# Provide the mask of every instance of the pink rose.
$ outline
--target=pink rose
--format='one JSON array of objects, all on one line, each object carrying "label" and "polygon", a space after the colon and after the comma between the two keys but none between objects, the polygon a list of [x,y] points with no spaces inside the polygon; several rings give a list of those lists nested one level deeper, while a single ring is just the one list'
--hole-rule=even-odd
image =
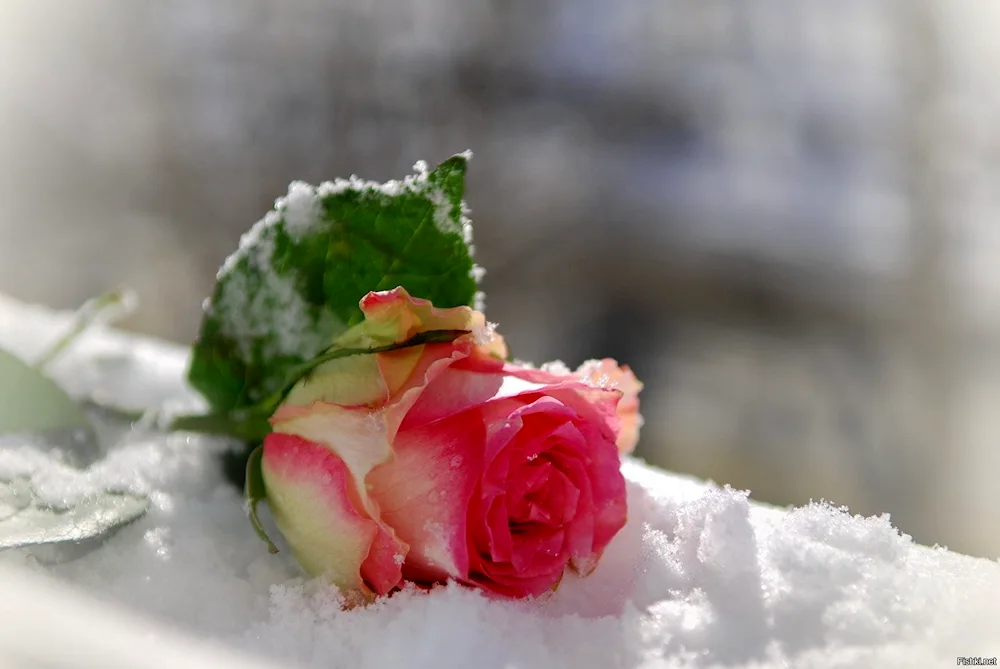
[{"label": "pink rose", "polygon": [[262,471],[268,502],[278,526],[304,569],[312,575],[325,574],[345,592],[385,594],[406,580],[427,584],[452,579],[510,597],[538,595],[555,588],[567,567],[585,574],[592,569],[610,540],[626,523],[626,493],[618,451],[632,449],[638,428],[638,381],[608,359],[569,375],[531,369],[505,362],[506,346],[480,313],[466,307],[439,309],[398,289],[368,294],[360,303],[366,319],[338,339],[338,346],[369,348],[402,342],[426,330],[468,330],[451,343],[431,343],[380,353],[349,356],[326,363],[298,384],[271,419],[273,431],[263,442]]}]

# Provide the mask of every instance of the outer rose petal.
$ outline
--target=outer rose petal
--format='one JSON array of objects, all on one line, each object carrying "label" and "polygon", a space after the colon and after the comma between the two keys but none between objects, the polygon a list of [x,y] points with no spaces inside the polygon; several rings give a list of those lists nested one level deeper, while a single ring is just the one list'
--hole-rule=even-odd
[{"label": "outer rose petal", "polygon": [[535,369],[508,364],[504,371],[527,381],[540,384],[554,384],[572,378],[582,381],[591,387],[617,391],[622,395],[616,410],[619,421],[616,429],[618,435],[616,441],[619,452],[626,454],[634,450],[639,438],[639,430],[644,421],[639,411],[639,401],[638,396],[643,386],[628,366],[619,366],[614,359],[607,358],[600,360],[585,361],[574,373],[564,368],[556,372],[549,368]]},{"label": "outer rose petal", "polygon": [[591,360],[582,364],[575,374],[600,387],[617,389],[622,392],[622,398],[618,404],[617,413],[621,423],[619,435],[616,443],[621,453],[632,453],[639,439],[639,431],[644,421],[639,411],[639,394],[644,387],[628,366],[619,366],[614,359],[606,358],[601,360]]},{"label": "outer rose petal", "polygon": [[402,342],[419,333],[431,330],[468,330],[476,336],[478,344],[490,353],[503,358],[508,354],[503,338],[493,333],[483,314],[465,306],[450,308],[437,308],[428,300],[411,297],[405,289],[398,287],[392,290],[368,293],[360,302],[360,307],[366,319],[337,338],[336,344],[346,346],[376,346]]},{"label": "outer rose petal", "polygon": [[342,334],[333,344],[348,348],[367,348],[397,344],[427,330],[467,330],[470,334],[462,336],[450,344],[411,347],[387,353],[351,356],[331,361],[320,366],[296,384],[284,402],[285,406],[307,406],[316,401],[352,406],[381,407],[399,392],[423,381],[419,370],[425,370],[431,361],[428,357],[465,357],[473,350],[484,356],[506,357],[507,349],[502,337],[494,333],[483,314],[464,306],[446,309],[435,308],[428,300],[412,298],[402,287],[389,291],[371,292],[360,301],[365,320]]},{"label": "outer rose petal", "polygon": [[[415,360],[406,352],[412,349],[403,349],[378,355],[378,363],[384,379],[392,379],[393,399],[386,407],[387,439],[392,442],[402,422],[408,414],[413,404],[418,401],[429,384],[440,375],[447,372],[454,363],[467,357],[474,352],[474,343],[470,336],[463,336],[448,344],[429,344],[421,346],[421,356]],[[499,361],[488,357],[498,365]]]},{"label": "outer rose petal", "polygon": [[407,547],[394,539],[365,513],[356,493],[349,470],[344,463],[325,447],[296,436],[274,433],[265,437],[262,461],[262,471],[269,506],[279,529],[287,540],[301,566],[312,575],[328,575],[337,586],[346,591],[366,591],[369,587],[378,594],[385,594],[401,581],[401,563]]},{"label": "outer rose petal", "polygon": [[359,490],[363,489],[363,482],[372,468],[391,457],[391,448],[386,440],[384,420],[379,412],[374,412],[365,407],[345,407],[329,403],[317,402],[307,407],[282,406],[270,419],[275,432],[297,435],[327,448],[346,464]]},{"label": "outer rose petal", "polygon": [[324,363],[298,382],[284,399],[283,406],[295,406],[306,407],[315,402],[323,402],[348,406],[379,406],[389,398],[389,391],[379,371],[375,355],[353,355]]},{"label": "outer rose petal", "polygon": [[421,395],[406,412],[401,424],[403,429],[430,423],[472,409],[482,409],[492,413],[486,406],[498,400],[539,395],[551,395],[572,406],[586,419],[600,423],[615,435],[619,433],[619,420],[616,414],[616,406],[621,395],[620,391],[591,386],[575,375],[556,375],[542,371],[529,369],[480,355],[475,351],[466,358],[457,360],[449,365],[446,372],[429,377]]},{"label": "outer rose petal", "polygon": [[[480,355],[466,347],[455,346],[449,359],[442,359],[428,363],[419,375],[414,375],[419,381],[403,388],[399,398],[389,409],[390,430],[417,427],[457,414],[469,409],[475,409],[492,400],[504,396],[501,390],[507,381],[502,373],[504,362],[489,356]],[[521,383],[516,378],[513,382],[519,390],[542,388],[542,386]]]},{"label": "outer rose petal", "polygon": [[[384,561],[385,556],[392,560],[406,552],[405,542],[399,541],[391,526],[383,522],[378,505],[369,494],[366,478],[374,467],[391,458],[392,453],[385,436],[385,423],[381,414],[364,408],[347,408],[332,404],[318,402],[306,408],[284,406],[271,418],[275,432],[299,436],[316,446],[325,448],[346,468],[356,508],[374,522],[378,530],[371,560]],[[399,564],[385,565],[377,571],[395,573],[399,571]]]},{"label": "outer rose petal", "polygon": [[393,443],[394,458],[373,469],[368,478],[370,493],[378,504],[382,518],[411,547],[403,570],[406,578],[418,581],[435,581],[447,577],[466,579],[469,567],[467,536],[467,519],[470,500],[482,471],[482,455],[485,431],[481,417],[475,412],[467,412],[429,426],[398,432]]}]

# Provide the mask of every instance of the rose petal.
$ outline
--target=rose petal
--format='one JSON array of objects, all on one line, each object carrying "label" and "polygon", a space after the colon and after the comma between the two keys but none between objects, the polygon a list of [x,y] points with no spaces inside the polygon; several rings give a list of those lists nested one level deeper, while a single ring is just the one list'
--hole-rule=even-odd
[{"label": "rose petal", "polygon": [[619,366],[614,359],[607,358],[600,360],[591,360],[582,364],[576,374],[601,387],[617,389],[623,393],[617,407],[617,413],[621,421],[619,434],[616,442],[620,453],[632,453],[638,441],[640,429],[644,421],[639,411],[640,404],[638,396],[644,386],[628,366]]},{"label": "rose petal", "polygon": [[306,407],[316,402],[332,403],[347,406],[362,406],[377,407],[385,403],[389,396],[389,389],[381,376],[375,355],[354,355],[329,361],[318,367],[298,382],[284,399],[283,406],[293,406]]},{"label": "rose petal", "polygon": [[566,566],[567,559],[563,552],[563,547],[565,540],[563,529],[549,532],[540,533],[529,541],[523,541],[515,542],[515,546],[510,563],[513,567],[513,573],[529,577],[545,574]]},{"label": "rose petal", "polygon": [[567,453],[563,447],[557,447],[550,450],[549,455],[555,465],[578,491],[578,502],[581,512],[574,515],[566,525],[566,543],[564,547],[569,559],[590,556],[594,551],[595,512],[591,480],[584,461],[577,453]]},{"label": "rose petal", "polygon": [[467,516],[470,503],[482,466],[482,445],[485,440],[485,429],[479,415],[470,412],[430,426],[398,431],[393,444],[394,457],[372,470],[368,478],[371,494],[377,502],[382,517],[411,548],[404,571],[408,579],[421,581],[438,580],[447,577],[464,578],[468,572]]},{"label": "rose petal", "polygon": [[338,456],[348,467],[359,490],[363,490],[366,477],[373,467],[389,459],[392,451],[386,437],[384,420],[381,414],[363,407],[345,407],[329,403],[317,402],[307,407],[283,406],[270,418],[275,432],[297,435],[326,447]]},{"label": "rose petal", "polygon": [[625,524],[627,519],[626,484],[620,469],[620,461],[616,446],[598,427],[582,420],[575,425],[589,446],[588,457],[581,460],[573,449],[558,447],[550,450],[549,455],[557,465],[579,488],[585,499],[580,501],[592,513],[578,516],[578,520],[572,524],[568,540],[571,544],[572,564],[582,571],[592,567],[610,540]]},{"label": "rose petal", "polygon": [[[596,553],[600,554],[613,537],[625,525],[627,518],[626,483],[621,471],[620,459],[617,450],[613,445],[597,441],[597,431],[589,424],[582,422],[579,426],[585,438],[599,445],[591,450],[587,463],[592,487],[594,515],[594,548]],[[588,434],[588,430],[594,430],[594,434]]]},{"label": "rose petal", "polygon": [[361,574],[364,580],[376,594],[385,594],[391,590],[400,583],[402,576],[402,567],[409,549],[407,545],[396,537],[395,533],[383,523],[377,523],[377,532],[368,555],[361,567]]},{"label": "rose petal", "polygon": [[486,590],[506,597],[519,598],[541,595],[552,590],[559,582],[565,569],[565,558],[543,558],[529,570],[518,569],[508,562],[501,563],[481,562],[476,565],[469,580]]},{"label": "rose petal", "polygon": [[327,574],[337,586],[347,591],[371,589],[380,595],[388,592],[400,582],[402,576],[398,556],[406,556],[406,545],[395,540],[364,512],[347,466],[328,449],[297,436],[273,433],[264,438],[262,471],[269,507],[279,529],[287,540],[301,566],[312,575]]},{"label": "rose petal", "polygon": [[465,306],[445,309],[437,308],[428,300],[412,297],[403,287],[398,287],[393,290],[370,292],[362,298],[359,305],[365,316],[365,323],[370,333],[377,333],[381,340],[395,342],[403,341],[420,332],[431,330],[445,330],[472,329],[475,311]]},{"label": "rose petal", "polygon": [[488,550],[483,552],[487,555],[495,562],[510,561],[514,547],[510,527],[510,520],[505,496],[495,496],[492,501],[483,521],[483,525],[487,531],[488,543]]},{"label": "rose petal", "polygon": [[531,504],[530,519],[536,522],[540,522],[543,513],[546,524],[554,527],[563,525],[571,520],[576,514],[580,497],[580,491],[563,472],[554,467],[546,482],[545,486],[540,492],[532,493],[529,499]]},{"label": "rose petal", "polygon": [[385,425],[381,413],[369,411],[365,408],[347,408],[332,404],[318,402],[306,407],[283,406],[271,419],[275,432],[297,435],[326,448],[347,466],[358,500],[359,506],[369,517],[378,521],[380,529],[378,540],[390,544],[398,540],[390,525],[386,525],[377,503],[370,495],[366,479],[373,468],[391,457],[391,450],[385,435]]},{"label": "rose petal", "polygon": [[620,421],[615,410],[620,397],[619,391],[588,387],[577,382],[571,382],[550,389],[546,392],[550,398],[563,404],[575,417],[575,423],[590,425],[598,430],[603,439],[614,443],[619,432]]},{"label": "rose petal", "polygon": [[366,357],[375,361],[381,379],[388,391],[388,395],[397,395],[418,373],[418,368],[427,366],[436,359],[450,357],[452,348],[450,344],[412,346]]},{"label": "rose petal", "polygon": [[505,366],[505,373],[513,374],[526,381],[538,384],[545,384],[553,387],[568,379],[576,379],[593,388],[616,391],[621,397],[615,409],[618,420],[614,425],[617,436],[616,443],[621,453],[629,453],[635,448],[644,419],[639,412],[639,394],[644,387],[628,366],[619,366],[612,357],[599,360],[590,360],[583,363],[575,372],[555,373],[549,370],[531,369],[514,365]]},{"label": "rose petal", "polygon": [[502,361],[488,356],[478,355],[470,346],[464,349],[457,347],[449,360],[432,363],[424,372],[421,384],[402,401],[393,410],[397,417],[399,429],[407,429],[422,426],[473,409],[477,409],[487,402],[503,397],[500,390],[505,381]]},{"label": "rose petal", "polygon": [[[393,440],[403,421],[407,420],[407,427],[418,427],[426,422],[413,419],[410,415],[412,406],[419,401],[434,380],[447,372],[451,374],[451,367],[457,362],[474,354],[474,342],[470,335],[458,338],[449,344],[432,344],[424,345],[420,358],[411,366],[409,360],[401,361],[397,359],[397,352],[379,354],[378,361],[384,378],[392,379],[393,387],[393,400],[386,412],[387,435],[389,439]],[[449,399],[447,395],[441,395],[434,390],[432,398],[427,401],[433,404],[445,402]],[[495,360],[491,365],[496,368],[500,364]],[[405,374],[405,380],[399,381]]]},{"label": "rose petal", "polygon": [[613,440],[620,430],[616,408],[621,395],[620,391],[591,386],[572,376],[558,376],[536,370],[531,370],[477,355],[473,352],[469,357],[452,361],[446,374],[438,374],[428,380],[422,394],[409,408],[401,424],[401,428],[431,423],[467,410],[489,410],[484,406],[498,401],[523,397],[527,403],[546,395],[565,404],[582,420],[600,422]]},{"label": "rose petal", "polygon": [[502,338],[494,333],[485,320],[483,314],[466,306],[450,308],[437,308],[430,301],[413,297],[401,287],[386,291],[370,292],[361,299],[359,305],[366,318],[362,323],[349,329],[336,340],[337,345],[351,347],[364,347],[379,346],[402,342],[419,333],[431,330],[468,330],[473,334],[484,351],[504,359],[507,355],[506,346]]},{"label": "rose petal", "polygon": [[507,496],[511,504],[511,516],[514,521],[527,520],[531,500],[529,496],[548,482],[553,467],[547,459],[539,461],[537,457],[535,462],[523,463],[514,470],[508,480]]}]

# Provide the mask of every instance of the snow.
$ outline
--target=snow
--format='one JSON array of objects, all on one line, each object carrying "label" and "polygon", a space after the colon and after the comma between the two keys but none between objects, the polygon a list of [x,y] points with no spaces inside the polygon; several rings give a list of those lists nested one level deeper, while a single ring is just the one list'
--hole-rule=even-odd
[{"label": "snow", "polygon": [[275,210],[281,213],[284,219],[286,232],[295,240],[299,240],[310,231],[320,218],[321,212],[321,202],[314,187],[302,181],[295,181],[290,184],[287,196],[276,202]]},{"label": "snow", "polygon": [[439,189],[428,189],[426,192],[428,198],[434,207],[433,221],[437,229],[443,233],[448,234],[462,233],[461,222],[456,223],[452,218],[451,214],[454,207],[444,191]]},{"label": "snow", "polygon": [[[1000,565],[915,544],[892,527],[887,517],[862,518],[821,502],[786,511],[751,501],[746,493],[663,472],[629,458],[623,468],[629,483],[629,521],[589,578],[568,574],[554,594],[538,601],[497,601],[456,585],[426,592],[410,589],[366,607],[343,610],[336,592],[318,580],[305,580],[286,548],[270,556],[247,522],[240,492],[223,481],[217,455],[229,446],[212,438],[180,434],[166,436],[138,429],[126,434],[86,475],[150,493],[150,509],[145,517],[115,534],[106,544],[73,560],[43,561],[21,551],[0,552],[0,587],[5,591],[5,613],[0,615],[0,665],[7,647],[21,649],[34,638],[38,657],[48,657],[50,639],[80,646],[107,644],[116,653],[136,652],[133,661],[105,666],[136,666],[136,657],[160,667],[156,643],[189,653],[185,666],[208,666],[218,653],[234,654],[214,666],[241,666],[245,652],[279,667],[574,667],[797,667],[952,666],[956,657],[1000,655]],[[193,402],[179,381],[185,365],[184,351],[100,328],[53,366],[55,376],[79,394],[90,390],[80,379],[109,393],[107,370],[119,370],[115,381],[145,379],[144,397]],[[65,318],[0,299],[0,344],[27,356],[55,337]],[[18,451],[3,444],[0,462],[6,468],[32,449],[28,443]],[[141,646],[133,641],[137,625],[147,625]],[[4,631],[16,611],[18,636]]]}]

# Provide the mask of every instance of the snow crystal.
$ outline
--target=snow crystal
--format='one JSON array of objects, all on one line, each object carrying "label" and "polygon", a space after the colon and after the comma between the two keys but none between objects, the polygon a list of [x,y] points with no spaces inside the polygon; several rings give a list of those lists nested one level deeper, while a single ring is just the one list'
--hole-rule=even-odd
[{"label": "snow crystal", "polygon": [[290,184],[287,196],[276,201],[275,210],[281,213],[285,224],[284,230],[295,240],[299,240],[312,229],[320,219],[321,211],[321,202],[314,187],[302,181],[296,181]]},{"label": "snow crystal", "polygon": [[543,363],[540,367],[541,370],[555,375],[570,375],[574,372],[562,361],[558,360]]},{"label": "snow crystal", "polygon": [[[554,594],[531,601],[501,601],[456,584],[425,591],[411,587],[366,606],[344,609],[342,597],[323,580],[303,577],[262,504],[261,515],[282,552],[270,556],[246,520],[241,492],[223,481],[218,456],[228,445],[209,438],[141,433],[127,435],[86,477],[149,493],[152,506],[146,516],[116,533],[104,546],[72,561],[45,565],[15,551],[0,553],[0,561],[48,575],[186,631],[189,636],[216,641],[290,667],[473,667],[596,667],[807,667],[952,666],[957,656],[1000,654],[996,620],[1000,613],[1000,565],[916,544],[893,528],[888,517],[863,518],[821,502],[785,511],[751,501],[746,493],[659,471],[629,457],[622,467],[628,483],[629,520],[587,578],[568,573]],[[0,471],[29,468],[43,454],[0,448]],[[183,351],[165,351],[163,365],[183,374]],[[66,479],[49,491],[76,494],[73,480]],[[87,363],[69,360],[57,377]]]},{"label": "snow crystal", "polygon": [[486,273],[486,269],[478,265],[473,264],[470,275],[474,280],[477,284],[481,282]]},{"label": "snow crystal", "polygon": [[476,291],[473,298],[473,304],[472,306],[475,311],[485,312],[486,308],[486,299],[484,291]]},{"label": "snow crystal", "polygon": [[472,331],[476,344],[481,346],[486,345],[493,341],[496,336],[497,323],[491,322],[487,322],[482,326],[474,326]]}]

